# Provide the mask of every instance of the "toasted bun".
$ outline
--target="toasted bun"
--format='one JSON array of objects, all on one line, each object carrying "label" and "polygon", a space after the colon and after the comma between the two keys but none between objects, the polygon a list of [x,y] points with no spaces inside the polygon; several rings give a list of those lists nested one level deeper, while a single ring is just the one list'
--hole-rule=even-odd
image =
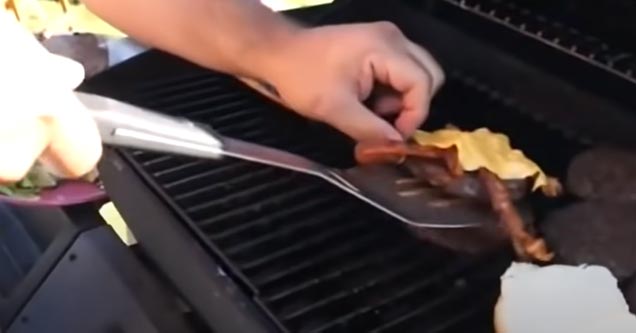
[{"label": "toasted bun", "polygon": [[624,298],[617,285],[617,281],[607,268],[599,266],[574,266],[556,265],[540,267],[529,264],[513,263],[501,278],[501,294],[496,306],[494,322],[497,333],[636,333],[636,316],[630,313]]}]

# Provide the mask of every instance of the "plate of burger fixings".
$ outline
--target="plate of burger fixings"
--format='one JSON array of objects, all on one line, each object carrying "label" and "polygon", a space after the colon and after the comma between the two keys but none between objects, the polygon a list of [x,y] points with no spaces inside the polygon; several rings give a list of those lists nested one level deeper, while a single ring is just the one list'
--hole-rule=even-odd
[{"label": "plate of burger fixings", "polygon": [[0,202],[24,206],[67,206],[102,200],[107,197],[96,170],[92,171],[88,174],[78,179],[65,179],[57,176],[42,164],[36,163],[22,180],[11,184],[0,184]]}]

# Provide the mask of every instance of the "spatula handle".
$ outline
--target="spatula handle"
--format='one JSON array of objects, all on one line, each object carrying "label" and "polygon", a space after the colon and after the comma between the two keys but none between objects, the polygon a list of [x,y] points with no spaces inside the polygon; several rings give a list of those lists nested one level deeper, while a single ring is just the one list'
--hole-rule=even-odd
[{"label": "spatula handle", "polygon": [[221,158],[222,143],[216,134],[186,119],[173,117],[148,110],[127,103],[96,95],[77,92],[76,96],[92,114],[100,132],[103,143],[115,146],[140,149],[167,153],[171,153],[204,158]]}]

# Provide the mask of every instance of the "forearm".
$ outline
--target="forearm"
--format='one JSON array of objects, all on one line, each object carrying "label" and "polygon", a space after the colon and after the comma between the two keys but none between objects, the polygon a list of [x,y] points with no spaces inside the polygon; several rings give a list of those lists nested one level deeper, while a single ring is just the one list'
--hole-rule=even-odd
[{"label": "forearm", "polygon": [[256,0],[84,0],[87,6],[96,14],[130,36],[145,44],[179,56],[199,65],[235,75],[263,79],[260,68],[271,65],[277,49],[298,30],[297,26],[277,13],[273,12]]}]

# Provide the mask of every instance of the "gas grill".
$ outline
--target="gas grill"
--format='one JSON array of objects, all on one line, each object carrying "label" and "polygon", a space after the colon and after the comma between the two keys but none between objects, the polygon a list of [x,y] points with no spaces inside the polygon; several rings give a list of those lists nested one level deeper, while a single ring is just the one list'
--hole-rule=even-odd
[{"label": "gas grill", "polygon": [[[135,234],[144,252],[197,316],[215,332],[493,332],[492,316],[499,289],[499,277],[513,256],[509,249],[473,257],[455,253],[415,239],[401,224],[315,178],[237,160],[205,161],[139,151],[108,149],[100,169],[109,194]],[[567,11],[554,4],[520,1],[465,1],[445,0],[425,2],[366,1],[337,1],[333,4],[288,13],[311,24],[389,20],[401,27],[407,36],[430,49],[448,73],[448,82],[435,101],[425,129],[435,129],[451,123],[465,129],[484,127],[510,135],[512,143],[560,179],[573,155],[590,144],[608,143],[634,147],[636,124],[634,84],[636,77],[636,63],[627,46],[613,40],[611,45],[557,20]],[[222,134],[291,151],[336,167],[352,166],[352,142],[328,127],[305,120],[260,96],[232,78],[199,67],[158,51],[150,51],[111,69],[87,82],[81,90],[102,94],[173,115],[183,116],[208,125]],[[608,32],[586,22],[582,9],[570,21],[602,37]],[[564,202],[550,203],[534,200],[539,216]]]}]

